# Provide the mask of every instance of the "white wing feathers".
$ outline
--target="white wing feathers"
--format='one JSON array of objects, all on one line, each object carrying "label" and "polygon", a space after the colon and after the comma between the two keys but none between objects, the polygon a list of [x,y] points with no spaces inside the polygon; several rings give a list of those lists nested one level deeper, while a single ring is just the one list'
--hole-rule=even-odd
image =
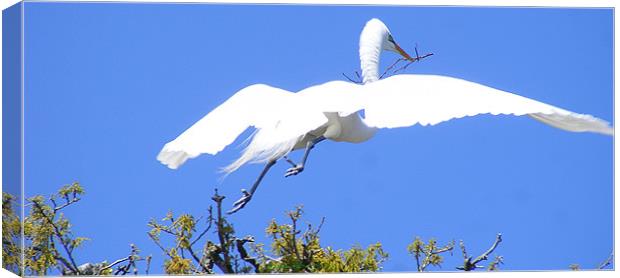
[{"label": "white wing feathers", "polygon": [[537,101],[475,83],[451,77],[430,75],[397,75],[364,85],[335,81],[307,88],[295,94],[281,89],[260,84],[244,88],[192,126],[174,140],[166,144],[158,156],[158,160],[174,170],[188,159],[206,153],[214,155],[230,144],[247,128],[253,126],[258,129],[241,157],[223,170],[230,173],[247,162],[259,162],[278,157],[289,152],[301,137],[327,123],[326,112],[337,112],[342,117],[365,109],[365,122],[369,127],[385,128],[408,127],[416,124],[433,125],[453,119],[482,114],[528,115],[537,120],[561,129],[577,132],[592,132],[613,135],[613,129],[607,122],[588,115],[575,113]]},{"label": "white wing feathers", "polygon": [[588,115],[578,114],[540,102],[486,86],[460,79],[443,76],[427,75],[397,75],[364,86],[364,104],[366,123],[370,126],[381,128],[391,128],[412,126],[416,124],[427,125],[433,125],[456,118],[488,113],[494,115],[502,114],[519,116],[528,115],[542,122],[561,129],[577,132],[585,131],[613,135],[613,129],[607,122]]},{"label": "white wing feathers", "polygon": [[230,144],[244,131],[251,126],[259,128],[268,127],[278,122],[279,119],[290,113],[290,109],[298,106],[292,93],[281,89],[261,84],[255,84],[241,90],[197,122],[175,139],[164,146],[157,158],[161,162],[174,170],[188,159],[206,153],[214,155]]}]

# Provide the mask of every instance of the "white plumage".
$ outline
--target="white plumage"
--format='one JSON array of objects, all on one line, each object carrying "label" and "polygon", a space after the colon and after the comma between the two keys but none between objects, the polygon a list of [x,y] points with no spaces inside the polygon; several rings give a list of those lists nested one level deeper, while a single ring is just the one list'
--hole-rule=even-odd
[{"label": "white plumage", "polygon": [[[433,125],[453,119],[484,114],[528,115],[542,122],[568,131],[581,132],[587,131],[613,135],[613,130],[608,123],[589,115],[579,114],[523,97],[479,84],[451,77],[432,75],[396,75],[364,86],[340,81],[330,82],[303,90],[296,94],[266,85],[254,85],[243,89],[199,121],[173,141],[165,145],[158,159],[174,170],[189,158],[205,153],[214,155],[233,142],[237,136],[251,126],[258,129],[243,156],[243,162],[256,161],[263,162],[288,153],[301,137],[325,125],[330,120],[326,114],[332,112],[344,117],[365,109],[365,118],[361,119],[368,129],[406,127],[416,125]],[[333,140],[354,142],[365,141],[362,135],[352,136],[353,129],[326,138]],[[236,163],[233,167],[227,167],[229,173],[243,164]]]},{"label": "white plumage", "polygon": [[[305,158],[314,144],[324,137],[331,140],[358,143],[368,140],[381,128],[409,127],[416,124],[433,125],[453,119],[482,114],[528,116],[554,127],[575,132],[591,132],[613,135],[613,129],[607,122],[589,115],[575,113],[534,100],[476,83],[448,76],[402,74],[379,80],[378,67],[382,50],[394,51],[406,58],[411,59],[395,42],[386,26],[377,19],[372,19],[365,26],[360,37],[360,59],[362,71],[363,85],[340,81],[333,81],[310,87],[296,93],[262,84],[252,85],[241,90],[201,119],[175,139],[164,146],[156,159],[174,170],[189,159],[204,153],[214,155],[229,145],[247,128],[256,127],[255,132],[240,158],[223,170],[229,173],[249,162],[269,162],[245,201],[237,209],[244,206],[267,170],[277,160],[293,150],[307,147]],[[296,174],[303,169],[303,161],[297,168]],[[365,117],[359,115],[363,109]]]}]

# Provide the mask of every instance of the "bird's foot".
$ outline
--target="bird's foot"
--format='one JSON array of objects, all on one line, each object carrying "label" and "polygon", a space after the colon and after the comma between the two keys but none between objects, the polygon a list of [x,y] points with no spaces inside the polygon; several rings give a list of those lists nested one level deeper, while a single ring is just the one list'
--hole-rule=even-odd
[{"label": "bird's foot", "polygon": [[285,177],[290,177],[288,176],[296,175],[300,173],[304,170],[304,166],[302,165],[297,165],[293,167],[288,169],[285,174]]},{"label": "bird's foot", "polygon": [[230,215],[238,211],[244,207],[250,201],[252,197],[252,194],[248,192],[244,189],[242,189],[243,196],[240,199],[233,203],[233,208],[226,213]]}]

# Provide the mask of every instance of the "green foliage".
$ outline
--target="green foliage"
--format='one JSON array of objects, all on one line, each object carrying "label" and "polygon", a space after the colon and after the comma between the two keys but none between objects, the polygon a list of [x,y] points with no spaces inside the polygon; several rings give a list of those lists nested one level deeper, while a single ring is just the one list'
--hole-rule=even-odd
[{"label": "green foliage", "polygon": [[13,272],[21,276],[22,274],[21,249],[21,222],[19,217],[12,208],[15,206],[15,199],[12,195],[3,192],[2,197],[2,248],[3,268]]},{"label": "green foliage", "polygon": [[[80,201],[85,192],[79,183],[75,182],[71,184],[62,186],[57,193],[51,195],[47,198],[37,195],[27,199],[27,206],[29,210],[22,223],[13,210],[14,202],[14,197],[9,194],[3,193],[3,267],[8,269],[20,275],[26,275],[41,276],[49,274],[54,268],[64,275],[97,275],[126,274],[130,272],[130,268],[135,268],[135,262],[143,259],[138,256],[139,249],[132,245],[131,254],[127,257],[116,261],[110,264],[105,261],[101,263],[87,263],[78,265],[73,255],[74,251],[83,245],[88,238],[74,236],[71,230],[71,224],[62,211],[68,207]],[[24,260],[22,269],[20,241],[22,224],[25,245],[23,249]],[[112,271],[114,266],[118,266],[116,271]]]},{"label": "green foliage", "polygon": [[373,244],[364,249],[356,245],[348,250],[334,250],[330,247],[324,248],[320,246],[319,234],[323,221],[316,230],[309,223],[307,228],[303,233],[298,228],[298,222],[304,212],[300,206],[293,211],[287,212],[292,224],[279,224],[273,219],[266,229],[267,236],[272,237],[271,252],[279,258],[275,259],[267,255],[262,245],[255,246],[254,251],[258,256],[260,263],[259,272],[278,273],[305,272],[372,272],[380,270],[380,265],[388,258],[388,254],[383,250],[380,243]]},{"label": "green foliage", "polygon": [[[217,216],[214,216],[213,208],[209,207],[208,211],[209,215],[203,222],[202,218],[196,219],[188,214],[182,214],[178,217],[174,217],[173,213],[169,212],[161,221],[152,220],[147,224],[151,229],[147,234],[159,247],[167,257],[164,262],[164,269],[167,274],[203,274],[214,273],[215,266],[225,273],[246,273],[251,269],[242,258],[243,254],[248,255],[243,245],[251,240],[236,239],[233,226],[222,216],[221,203],[224,197],[216,194],[212,199],[217,203]],[[201,248],[199,242],[214,226],[217,236],[217,240],[206,239]],[[162,239],[162,235],[172,236],[172,246],[166,247]],[[202,232],[195,237],[199,224],[203,224]]]},{"label": "green foliage", "polygon": [[[225,197],[216,193],[212,198],[216,204],[215,209],[209,207],[207,217],[195,217],[189,214],[175,215],[170,211],[160,221],[152,220],[147,224],[150,228],[147,234],[166,256],[163,267],[167,274],[187,275],[221,273],[299,273],[374,272],[382,270],[382,265],[389,257],[378,242],[364,248],[357,245],[345,250],[321,246],[319,234],[325,219],[316,227],[308,222],[300,229],[303,213],[302,206],[286,213],[289,222],[282,224],[273,219],[266,227],[265,233],[272,240],[269,244],[255,243],[254,237],[249,235],[242,238],[237,237],[234,227],[222,214],[222,202]],[[78,265],[73,256],[74,251],[79,249],[88,238],[73,235],[70,222],[61,211],[81,200],[84,190],[78,182],[62,187],[57,193],[48,197],[36,196],[27,199],[28,212],[22,224],[14,210],[15,198],[9,194],[3,193],[3,267],[21,275],[47,275],[55,268],[63,275],[115,275],[138,274],[137,262],[146,262],[145,274],[149,274],[151,256],[141,257],[139,249],[132,244],[130,254],[112,262],[86,263]],[[415,237],[412,243],[407,246],[407,252],[415,258],[418,271],[428,271],[429,266],[441,267],[444,262],[444,254],[453,252],[455,241],[442,245],[432,238],[425,242],[419,237]],[[489,249],[477,257],[468,256],[462,241],[460,245],[465,263],[456,269],[467,271],[484,268],[490,271],[498,270],[503,261],[503,256],[497,256],[485,267],[477,264],[487,259],[502,240],[500,233]],[[20,237],[23,230],[25,238],[24,261],[21,261]],[[603,269],[613,264],[613,253],[597,268]],[[573,264],[570,268],[578,271],[579,265]]]},{"label": "green foliage", "polygon": [[[49,202],[42,196],[35,196],[27,199],[30,209],[30,213],[24,218],[24,235],[26,243],[24,262],[27,275],[46,275],[50,269],[57,268],[63,273],[78,273],[78,267],[72,255],[73,250],[78,247],[87,239],[82,237],[73,238],[71,227],[69,220],[65,218],[61,210],[80,200],[80,196],[85,193],[79,183],[75,183],[61,187],[57,194],[50,196]],[[57,200],[63,200],[62,204],[58,205]]]},{"label": "green foliage", "polygon": [[[388,257],[379,243],[371,245],[365,249],[356,246],[348,250],[335,250],[321,247],[318,235],[323,222],[315,230],[310,223],[303,232],[297,228],[303,212],[301,207],[288,213],[291,224],[279,224],[273,219],[266,229],[266,233],[272,240],[270,253],[265,248],[265,244],[255,243],[252,235],[240,238],[235,235],[235,229],[222,214],[222,201],[224,197],[217,194],[212,198],[216,204],[216,213],[211,206],[203,223],[187,213],[176,217],[170,212],[160,221],[151,220],[148,224],[151,229],[147,234],[156,243],[167,257],[164,264],[166,274],[205,274],[219,271],[225,273],[281,273],[304,272],[367,272],[380,270],[380,266]],[[216,239],[204,238],[204,243],[199,243],[205,234],[213,228]],[[246,248],[246,243],[250,246],[253,257]],[[198,225],[202,224],[201,232],[197,235]],[[163,242],[168,239],[168,246]],[[167,236],[166,240],[161,236]]]},{"label": "green foliage", "polygon": [[449,251],[451,255],[454,248],[454,243],[453,241],[447,244],[442,247],[438,247],[435,239],[431,238],[428,243],[424,243],[419,237],[416,237],[412,243],[407,246],[407,250],[409,254],[413,255],[416,261],[417,265],[417,269],[419,272],[426,271],[426,268],[430,265],[440,267],[443,262],[443,258],[441,254]]}]

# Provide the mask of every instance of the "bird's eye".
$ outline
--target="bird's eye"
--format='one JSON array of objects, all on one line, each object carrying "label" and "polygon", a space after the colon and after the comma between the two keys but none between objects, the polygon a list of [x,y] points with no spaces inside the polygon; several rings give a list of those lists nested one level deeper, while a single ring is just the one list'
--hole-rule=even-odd
[{"label": "bird's eye", "polygon": [[388,35],[388,36],[387,40],[392,43],[396,43],[395,42],[393,38],[392,35]]}]

